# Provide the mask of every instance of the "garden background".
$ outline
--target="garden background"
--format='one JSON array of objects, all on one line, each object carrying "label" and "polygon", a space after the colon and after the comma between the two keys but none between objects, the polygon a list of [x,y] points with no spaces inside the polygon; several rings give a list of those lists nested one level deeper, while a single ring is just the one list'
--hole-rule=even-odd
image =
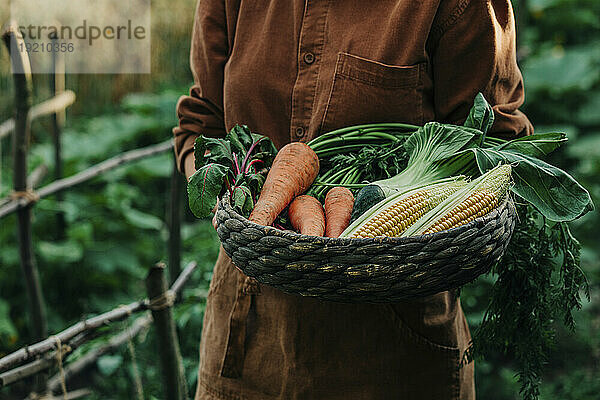
[{"label": "garden background", "polygon": [[[52,197],[40,201],[34,209],[34,245],[48,312],[50,333],[56,332],[81,319],[145,296],[144,278],[150,265],[166,260],[167,243],[166,215],[172,156],[168,153],[121,167],[65,193],[62,204]],[[522,108],[540,132],[565,131],[571,142],[554,154],[551,161],[572,173],[591,193],[595,203],[600,205],[600,2],[596,0],[514,0],[518,29],[518,59],[525,79],[526,101]],[[64,175],[69,176],[109,157],[168,139],[176,121],[175,104],[178,97],[187,92],[192,81],[188,60],[190,36],[196,0],[152,1],[152,73],[148,75],[66,75],[66,88],[74,91],[78,98],[68,110],[63,139]],[[541,399],[597,399],[600,388],[600,217],[595,210],[570,225],[582,245],[582,264],[591,286],[591,298],[575,316],[577,326],[574,334],[559,326],[555,348],[549,353],[541,391]],[[218,239],[208,220],[197,221],[186,209],[182,231],[183,263],[194,260],[200,264],[184,290],[184,301],[174,308],[188,388],[195,388],[200,334],[206,293],[218,250]],[[0,220],[0,357],[28,343],[30,335],[27,302],[18,256],[15,215]],[[93,390],[90,399],[127,399],[133,397],[131,354],[126,347],[101,357],[80,383]],[[475,364],[478,399],[518,399],[519,388],[510,356],[498,354]],[[146,398],[162,398],[153,334],[135,338],[135,353],[140,370]],[[472,329],[477,326],[486,307],[493,277],[485,275],[463,289],[461,299]],[[29,170],[43,163],[53,166],[53,151],[49,118],[33,122]],[[12,117],[14,96],[9,57],[4,47],[0,51],[0,123]],[[11,171],[10,139],[4,139],[1,148],[0,199],[10,194]],[[34,104],[50,97],[49,75],[33,75]],[[63,210],[68,228],[62,238],[56,228],[55,211]],[[8,20],[8,5],[0,5],[0,23]],[[10,390],[0,389],[0,399],[13,398]],[[50,171],[44,183],[53,179]]]}]

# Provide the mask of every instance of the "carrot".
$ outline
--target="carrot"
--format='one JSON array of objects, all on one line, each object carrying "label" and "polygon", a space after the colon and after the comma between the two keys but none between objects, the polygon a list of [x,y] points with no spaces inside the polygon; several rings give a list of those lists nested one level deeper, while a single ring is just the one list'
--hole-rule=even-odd
[{"label": "carrot", "polygon": [[326,219],[326,227],[325,236],[330,237],[339,237],[349,224],[354,204],[354,197],[350,190],[344,187],[334,187],[328,191],[324,203]]},{"label": "carrot", "polygon": [[319,171],[319,159],[315,152],[306,144],[299,142],[294,142],[286,145],[277,153],[255,206],[249,218],[253,222],[266,226],[271,225],[282,210],[297,196],[305,192],[310,186],[317,176]]},{"label": "carrot", "polygon": [[322,205],[316,198],[308,195],[302,195],[297,197],[296,197],[289,207],[288,214],[292,226],[302,234],[316,236],[323,236],[325,229],[325,217]]}]

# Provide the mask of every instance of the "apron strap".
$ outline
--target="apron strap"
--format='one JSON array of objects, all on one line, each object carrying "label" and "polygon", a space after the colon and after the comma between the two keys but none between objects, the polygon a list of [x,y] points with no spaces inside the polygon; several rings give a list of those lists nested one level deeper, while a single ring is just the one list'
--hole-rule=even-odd
[{"label": "apron strap", "polygon": [[236,299],[230,314],[229,333],[223,362],[221,370],[221,376],[234,379],[241,378],[245,352],[246,324],[252,301],[253,296],[260,293],[260,288],[259,283],[255,280],[239,272],[238,278]]}]

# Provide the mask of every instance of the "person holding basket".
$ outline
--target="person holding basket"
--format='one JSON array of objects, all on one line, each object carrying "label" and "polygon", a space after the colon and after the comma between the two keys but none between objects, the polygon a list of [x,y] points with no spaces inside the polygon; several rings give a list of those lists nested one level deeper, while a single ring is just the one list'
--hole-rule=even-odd
[{"label": "person holding basket", "polygon": [[[194,172],[193,144],[197,136],[222,137],[237,123],[270,137],[278,149],[292,141],[308,142],[319,135],[344,126],[380,122],[402,122],[419,125],[429,121],[463,124],[476,94],[481,91],[493,107],[495,118],[490,134],[508,139],[533,133],[533,126],[519,109],[524,100],[523,80],[516,61],[515,21],[510,0],[439,0],[409,1],[383,0],[368,4],[359,0],[330,1],[304,0],[248,2],[243,1],[199,0],[193,29],[190,62],[195,81],[188,96],[183,96],[176,106],[180,124],[174,129],[176,155],[180,171],[189,178]],[[473,364],[463,358],[472,338],[456,291],[444,292],[418,300],[386,304],[344,304],[292,295],[255,281],[240,272],[221,248],[214,270],[207,301],[202,334],[196,399],[475,399]]]}]

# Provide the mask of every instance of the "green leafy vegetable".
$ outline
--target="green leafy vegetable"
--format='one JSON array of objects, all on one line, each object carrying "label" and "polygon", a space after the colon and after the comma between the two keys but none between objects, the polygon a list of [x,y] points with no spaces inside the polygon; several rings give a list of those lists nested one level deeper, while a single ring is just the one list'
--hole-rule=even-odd
[{"label": "green leafy vegetable", "polygon": [[482,93],[478,93],[475,98],[474,103],[470,111],[464,124],[465,127],[477,129],[483,133],[482,142],[489,130],[492,126],[494,121],[494,115],[492,107],[485,99]]},{"label": "green leafy vegetable", "polygon": [[190,208],[196,217],[201,218],[208,216],[212,211],[216,205],[218,196],[220,195],[224,181],[230,171],[228,167],[215,163],[211,163],[200,168],[190,179],[188,186],[188,190],[189,204]]},{"label": "green leafy vegetable", "polygon": [[566,172],[539,159],[512,151],[476,148],[469,150],[474,153],[477,164],[481,172],[487,171],[500,163],[510,163],[513,167],[514,185],[511,190],[533,205],[548,219],[561,222],[573,220],[593,209],[593,203],[588,191]]},{"label": "green leafy vegetable", "polygon": [[567,142],[567,138],[565,133],[544,133],[540,134],[536,134],[515,139],[491,147],[497,150],[506,150],[515,152],[534,157],[543,157],[551,153],[563,144]]},{"label": "green leafy vegetable", "polygon": [[416,185],[421,185],[462,173],[464,165],[454,162],[445,162],[457,154],[461,149],[470,146],[481,137],[481,131],[469,128],[434,122],[430,122],[411,135],[406,141],[404,146],[409,156],[407,168],[394,177],[373,182],[383,188],[384,192],[391,194],[396,191]]},{"label": "green leafy vegetable", "polygon": [[197,170],[188,183],[188,195],[190,208],[197,217],[202,218],[210,215],[217,203],[217,198],[227,191],[234,206],[242,215],[248,216],[264,182],[264,176],[259,172],[271,165],[277,151],[271,140],[264,136],[253,133],[245,126],[236,125],[224,138],[209,138],[201,136],[195,140],[195,166]]}]

